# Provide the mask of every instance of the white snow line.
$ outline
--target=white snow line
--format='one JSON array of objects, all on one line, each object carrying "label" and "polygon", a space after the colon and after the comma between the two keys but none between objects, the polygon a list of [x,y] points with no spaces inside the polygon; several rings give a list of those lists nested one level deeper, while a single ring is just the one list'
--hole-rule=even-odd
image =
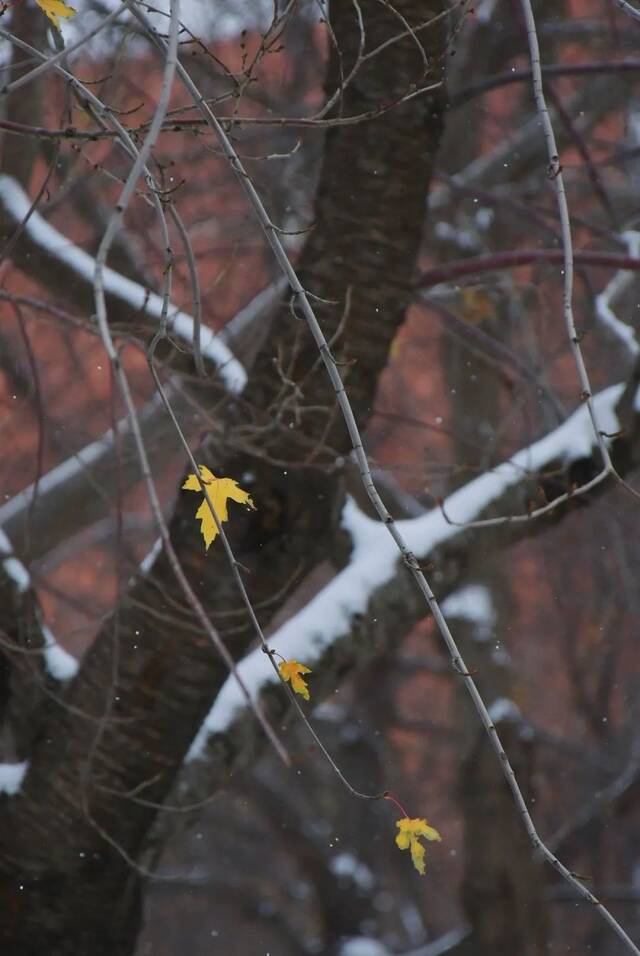
[{"label": "white snow line", "polygon": [[20,593],[24,593],[29,590],[31,583],[30,575],[25,566],[15,557],[11,543],[5,533],[0,528],[0,558],[4,571],[13,582]]},{"label": "white snow line", "polygon": [[[98,439],[79,450],[41,477],[38,486],[39,497],[51,492],[56,488],[62,486],[81,471],[89,469],[93,464],[104,456],[105,452],[113,448],[114,440],[113,429],[109,429]],[[0,507],[0,527],[2,527],[18,513],[24,510],[33,495],[33,484],[21,491]],[[122,419],[117,425],[117,435],[123,435],[128,431],[129,425],[127,419]],[[159,404],[158,398],[152,400]]]},{"label": "white snow line", "polygon": [[[42,652],[46,670],[55,679],[61,681],[71,679],[77,671],[78,663],[75,658],[62,648],[55,639],[51,631],[45,624],[41,623],[41,629],[44,641]],[[32,586],[30,575],[25,566],[14,556],[11,544],[5,533],[0,528],[0,561],[5,572],[12,580],[20,593],[26,593]]]},{"label": "white snow line", "polygon": [[18,590],[23,593],[29,589],[31,582],[30,576],[24,565],[16,557],[7,557],[2,560],[3,568],[7,574],[14,582]]},{"label": "white snow line", "polygon": [[[94,281],[95,259],[70,241],[53,227],[37,211],[33,211],[25,226],[25,231],[34,242],[54,258],[66,265],[91,285]],[[121,275],[109,267],[104,267],[102,275],[105,292],[127,303],[131,308],[142,312],[152,318],[160,320],[163,310],[162,296]],[[201,354],[215,365],[227,389],[234,394],[240,393],[246,385],[247,375],[244,368],[216,333],[203,325],[200,336]],[[0,174],[0,200],[18,224],[25,219],[31,207],[31,201],[18,182],[7,174]],[[191,316],[172,305],[167,327],[190,347],[193,341],[194,320]]]},{"label": "white snow line", "polygon": [[[623,343],[634,358],[640,353],[640,347],[633,327],[619,319],[613,310],[612,304],[635,280],[635,275],[627,270],[619,270],[610,281],[603,291],[595,297],[595,308],[596,314],[601,323],[609,329],[611,333]],[[640,232],[633,230],[629,230],[620,235],[627,247],[628,255],[637,258],[640,254]]]},{"label": "white snow line", "polygon": [[146,575],[150,571],[154,564],[157,557],[161,551],[163,546],[162,536],[159,536],[155,541],[151,548],[139,564],[139,574]]},{"label": "white snow line", "polygon": [[[382,522],[371,519],[360,510],[352,499],[347,499],[341,523],[352,536],[353,550],[349,564],[300,611],[279,628],[269,639],[269,644],[287,659],[295,659],[312,666],[332,643],[349,635],[354,615],[365,613],[372,594],[395,577],[399,558],[397,549]],[[445,503],[446,509],[460,524],[472,521],[511,486],[522,480],[523,474],[534,473],[556,459],[567,461],[584,457],[590,453],[595,443],[589,412],[582,404],[562,425],[493,470],[475,479],[452,494]],[[418,559],[425,559],[435,548],[465,530],[446,521],[441,509],[436,508],[422,516],[396,522],[408,546]],[[226,731],[246,705],[234,681],[227,679],[192,744],[186,759],[190,761],[202,757],[209,736]],[[238,665],[238,670],[254,698],[266,684],[275,682],[273,671],[260,648],[245,657]],[[608,432],[615,433],[619,428],[615,407],[624,390],[624,384],[616,384],[593,397],[600,423]]]}]

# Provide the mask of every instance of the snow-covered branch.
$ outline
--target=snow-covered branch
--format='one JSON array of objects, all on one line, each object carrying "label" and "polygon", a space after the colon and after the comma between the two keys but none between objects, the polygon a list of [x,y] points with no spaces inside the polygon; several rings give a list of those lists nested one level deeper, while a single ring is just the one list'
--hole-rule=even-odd
[{"label": "snow-covered branch", "polygon": [[[42,638],[42,655],[45,669],[51,677],[59,681],[68,680],[74,676],[78,667],[77,661],[57,643],[51,631],[42,621],[38,620]],[[20,595],[26,595],[32,588],[31,578],[28,571],[22,562],[15,556],[9,540],[0,529],[0,563],[15,592]]]},{"label": "snow-covered branch", "polygon": [[[342,524],[352,537],[353,549],[349,564],[299,612],[275,632],[270,639],[271,646],[288,659],[298,659],[312,666],[319,663],[334,646],[351,637],[364,618],[375,617],[370,611],[380,595],[400,588],[406,576],[395,545],[383,524],[364,515],[350,498],[344,507]],[[589,457],[593,452],[595,440],[587,408],[583,404],[563,424],[491,471],[480,476],[450,495],[445,503],[447,512],[457,524],[449,523],[439,507],[420,517],[397,522],[403,536],[418,559],[433,558],[437,549],[468,532],[464,523],[473,521],[497,504],[510,491],[554,463],[561,462],[567,467],[572,461]],[[206,742],[213,735],[226,732],[245,707],[233,681],[226,681],[189,752],[189,759],[200,757],[206,752]],[[594,404],[603,429],[611,435],[621,430],[616,408],[626,386],[617,384],[594,396]],[[239,670],[247,685],[255,695],[274,680],[263,651],[255,650],[240,663]],[[423,615],[423,601],[415,601],[408,625]],[[450,590],[457,582],[436,579],[436,583]],[[531,525],[523,525],[525,534]]]},{"label": "snow-covered branch", "polygon": [[[104,512],[103,496],[96,494],[96,486],[108,496],[117,484],[124,491],[142,477],[127,418],[123,418],[114,429],[108,429],[102,436],[75,452],[40,478],[32,517],[37,518],[38,536],[29,542],[30,560],[36,560],[56,546],[63,537],[74,534],[100,518]],[[285,291],[286,283],[278,279],[261,291],[233,316],[218,336],[219,342],[226,347],[230,346],[250,366],[257,346],[268,330],[270,317]],[[179,441],[159,395],[155,395],[139,412],[139,423],[152,466],[181,452]],[[0,506],[0,525],[18,555],[26,548],[24,517],[31,504],[35,488],[31,484]],[[188,382],[181,388],[176,378],[165,386],[173,408],[188,434],[190,422],[199,422],[194,414],[194,401],[188,393]],[[114,453],[116,435],[120,443],[120,453],[117,459]]]},{"label": "snow-covered branch", "polygon": [[[596,296],[595,303],[596,314],[601,323],[618,339],[626,346],[632,359],[636,359],[640,351],[635,331],[631,325],[619,319],[613,309],[614,302],[627,290],[634,280],[634,274],[625,270],[620,270],[613,277],[602,292]],[[627,246],[628,254],[637,260],[640,250],[640,232],[633,230],[629,230],[622,234],[622,238]]]},{"label": "snow-covered branch", "polygon": [[[93,282],[96,264],[94,258],[63,235],[36,211],[30,213],[31,201],[18,182],[9,176],[0,173],[0,203],[18,226],[25,220],[24,230],[33,243],[49,256],[68,267],[76,276],[89,284]],[[154,320],[159,322],[163,312],[163,297],[109,268],[104,268],[103,273],[104,292],[121,301],[134,310]],[[202,355],[216,367],[226,388],[233,393],[241,392],[247,382],[247,376],[244,368],[221,338],[209,328],[202,326],[200,334],[200,344]],[[193,346],[194,322],[192,317],[175,306],[170,306],[168,326],[172,334],[189,347]]]},{"label": "snow-covered branch", "polygon": [[43,620],[41,611],[33,591],[30,575],[23,563],[16,557],[5,534],[0,530],[0,648],[3,677],[0,693],[0,711],[2,718],[0,729],[0,794],[13,795],[19,791],[28,765],[26,761],[20,759],[28,750],[29,738],[36,734],[44,696],[43,682],[46,677],[56,682],[65,682],[74,677],[78,669],[78,661],[59,644]]}]

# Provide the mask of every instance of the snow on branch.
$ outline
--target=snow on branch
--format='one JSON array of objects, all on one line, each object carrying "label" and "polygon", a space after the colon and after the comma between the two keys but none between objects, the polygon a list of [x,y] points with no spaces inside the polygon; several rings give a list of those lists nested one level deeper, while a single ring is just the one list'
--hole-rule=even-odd
[{"label": "snow on branch", "polygon": [[25,566],[15,556],[10,542],[6,535],[0,529],[0,559],[3,569],[12,582],[16,590],[22,594],[28,591],[31,585],[31,581],[30,576]]},{"label": "snow on branch", "polygon": [[[31,240],[52,257],[63,263],[88,283],[93,283],[96,263],[94,258],[74,244],[52,226],[35,210],[30,213],[31,201],[18,182],[10,176],[0,173],[0,200],[17,223],[25,222],[25,230]],[[131,308],[159,321],[163,312],[163,297],[109,268],[105,267],[102,273],[104,291],[128,304]],[[246,384],[247,376],[244,368],[216,333],[203,325],[200,334],[200,344],[202,355],[216,366],[227,389],[234,394],[241,392]],[[171,332],[190,346],[193,344],[194,322],[193,317],[171,305],[168,326]]]},{"label": "snow on branch", "polygon": [[[39,498],[64,488],[81,473],[88,472],[113,452],[116,436],[113,429],[108,429],[101,437],[75,452],[68,458],[42,476],[38,484],[38,494]],[[23,515],[35,493],[33,484],[19,492],[0,506],[0,527],[3,527]],[[121,438],[127,433],[129,426],[125,418],[116,424],[117,437]],[[154,396],[151,406],[160,410],[160,401]]]},{"label": "snow on branch", "polygon": [[45,644],[44,643],[43,656],[46,670],[56,681],[69,681],[76,675],[79,666],[77,659],[64,649],[55,639],[51,631],[46,625],[42,624],[41,626]]},{"label": "snow on branch", "polygon": [[502,697],[495,699],[488,709],[490,715],[495,724],[508,721],[517,722],[521,720],[521,712],[515,703],[507,698]]},{"label": "snow on branch", "polygon": [[441,605],[442,613],[448,618],[457,618],[471,622],[476,625],[476,640],[487,640],[492,633],[496,622],[496,614],[490,592],[486,586],[478,584],[469,584],[460,588],[448,596]]},{"label": "snow on branch", "polygon": [[4,794],[12,796],[19,792],[28,767],[28,762],[22,762],[17,763],[7,762],[0,762],[0,794]]},{"label": "snow on branch", "polygon": [[[117,476],[124,491],[140,477],[139,463],[135,455],[129,422],[126,416],[103,435],[75,452],[40,478],[37,491],[38,525],[40,533],[37,540],[31,542],[31,558],[41,556],[57,544],[56,536],[61,529],[75,529],[94,520],[95,509],[87,506],[89,496],[98,504],[100,499],[95,496],[95,483],[98,479],[102,488],[109,488],[108,472],[113,456],[116,437],[122,442],[122,459]],[[268,328],[270,316],[286,290],[286,281],[277,279],[258,293],[232,317],[219,334],[218,341],[225,346],[230,345],[235,353],[241,355],[245,365],[251,366],[251,353]],[[172,423],[168,428],[165,406],[160,396],[156,394],[139,412],[139,421],[144,435],[148,437],[147,449],[153,463],[158,456],[166,457],[170,441],[176,440]],[[33,498],[35,489],[32,483],[0,506],[0,525],[12,541],[15,552],[21,553],[23,520]],[[192,409],[188,392],[184,394],[176,377],[165,386],[165,392],[171,399],[174,411],[181,416]],[[67,516],[64,522],[60,521],[61,495],[74,495],[74,520]]]},{"label": "snow on branch", "polygon": [[366,937],[353,937],[342,943],[339,952],[339,956],[391,956],[390,952],[385,945],[376,940]]},{"label": "snow on branch", "polygon": [[[613,302],[631,285],[635,278],[633,273],[621,269],[613,277],[602,292],[595,297],[595,308],[596,314],[601,323],[610,330],[613,336],[619,339],[626,347],[634,360],[639,355],[640,349],[634,328],[630,325],[620,320],[612,309]],[[633,230],[628,230],[620,236],[626,244],[629,255],[637,259],[640,252],[640,232]]]},{"label": "snow on branch", "polygon": [[31,586],[31,579],[27,570],[22,562],[18,560],[14,554],[9,540],[4,532],[0,530],[0,553],[3,569],[6,575],[10,578],[16,590],[20,594],[24,594]]},{"label": "snow on branch", "polygon": [[[45,669],[50,676],[59,681],[69,680],[76,674],[78,667],[78,661],[60,646],[47,626],[40,623],[43,641],[42,653]],[[25,566],[14,554],[9,540],[2,530],[0,530],[0,562],[4,571],[20,594],[24,594],[31,589],[32,585],[29,573]],[[2,788],[0,780],[0,792]]]},{"label": "snow on branch", "polygon": [[[353,548],[349,564],[299,612],[282,625],[271,637],[268,643],[287,659],[301,660],[310,665],[319,660],[329,646],[351,634],[354,617],[365,614],[373,594],[399,574],[398,550],[382,522],[368,518],[349,497],[343,510],[342,525],[352,536]],[[589,410],[582,404],[563,424],[494,469],[473,480],[450,495],[445,508],[455,518],[456,524],[449,523],[439,507],[420,517],[399,521],[397,525],[412,552],[423,561],[435,548],[464,531],[466,522],[472,521],[524,478],[537,473],[554,461],[560,460],[566,463],[591,455],[595,442]],[[189,750],[187,761],[203,757],[208,737],[226,731],[246,705],[235,681],[227,679]],[[262,649],[256,649],[240,662],[237,669],[254,697],[266,684],[274,682],[274,674]],[[626,386],[618,383],[596,395],[593,400],[601,427],[609,434],[615,434],[621,428],[615,410]]]}]

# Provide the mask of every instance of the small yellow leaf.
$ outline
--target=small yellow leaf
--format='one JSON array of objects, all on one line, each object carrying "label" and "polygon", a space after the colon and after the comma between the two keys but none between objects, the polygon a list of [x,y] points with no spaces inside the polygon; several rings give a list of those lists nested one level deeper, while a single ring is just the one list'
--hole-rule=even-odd
[{"label": "small yellow leaf", "polygon": [[68,5],[62,0],[36,0],[37,4],[40,8],[47,16],[58,30],[60,30],[60,18],[68,18],[72,17],[76,14],[76,10]]},{"label": "small yellow leaf", "polygon": [[302,674],[310,673],[312,669],[294,660],[289,661],[282,661],[279,665],[279,672],[284,681],[290,681],[293,690],[300,695],[306,700],[310,699],[309,691]]},{"label": "small yellow leaf", "polygon": [[401,849],[410,849],[412,861],[416,869],[422,876],[425,872],[425,847],[419,842],[421,837],[431,841],[440,841],[441,837],[437,830],[428,824],[425,819],[405,817],[396,822],[399,832],[396,837],[396,844]]},{"label": "small yellow leaf", "polygon": [[[202,492],[205,485],[220,525],[228,520],[227,500],[230,499],[251,509],[256,510],[253,502],[248,493],[239,487],[235,480],[228,478],[218,478],[205,466],[199,465],[200,477],[190,473],[184,482],[182,489]],[[218,534],[218,528],[212,511],[205,496],[196,513],[196,519],[201,520],[201,530],[207,551]]]},{"label": "small yellow leaf", "polygon": [[495,306],[488,292],[484,289],[478,286],[467,286],[462,289],[460,293],[462,301],[462,308],[460,317],[465,321],[473,325],[476,325],[491,319],[495,313]]}]

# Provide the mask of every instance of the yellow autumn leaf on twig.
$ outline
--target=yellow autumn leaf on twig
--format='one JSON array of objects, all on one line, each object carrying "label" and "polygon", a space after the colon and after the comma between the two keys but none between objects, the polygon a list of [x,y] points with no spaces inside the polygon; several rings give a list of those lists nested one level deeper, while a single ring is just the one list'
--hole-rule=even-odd
[{"label": "yellow autumn leaf on twig", "polygon": [[76,14],[76,10],[68,5],[62,0],[36,0],[37,4],[40,8],[47,16],[58,30],[60,30],[60,18],[68,18],[72,17]]},{"label": "yellow autumn leaf on twig", "polygon": [[[230,499],[251,509],[256,510],[250,495],[239,487],[235,480],[228,478],[216,478],[206,466],[199,465],[200,477],[190,473],[181,488],[202,493],[204,484],[220,524],[228,520],[227,501]],[[201,520],[201,530],[207,550],[218,534],[218,529],[212,512],[205,496],[196,513],[196,519]]]},{"label": "yellow autumn leaf on twig", "polygon": [[395,842],[400,849],[410,849],[412,861],[416,869],[422,876],[425,872],[425,847],[419,842],[421,837],[431,841],[440,841],[441,837],[437,830],[428,824],[425,819],[405,817],[396,822],[399,831]]},{"label": "yellow autumn leaf on twig", "polygon": [[293,660],[288,661],[284,660],[279,665],[279,672],[284,681],[290,681],[292,688],[296,693],[301,695],[306,700],[310,700],[310,694],[306,683],[301,675],[312,672],[310,668]]}]

